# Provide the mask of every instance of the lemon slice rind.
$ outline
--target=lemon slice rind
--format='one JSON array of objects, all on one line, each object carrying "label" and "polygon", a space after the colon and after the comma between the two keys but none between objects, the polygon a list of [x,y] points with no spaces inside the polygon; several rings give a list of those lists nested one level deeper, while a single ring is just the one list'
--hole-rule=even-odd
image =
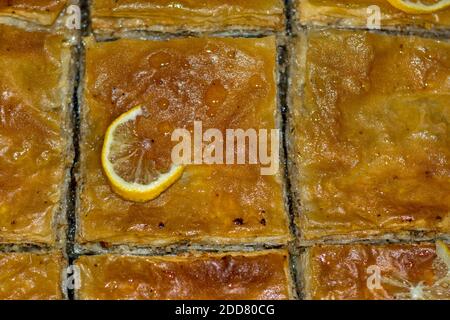
[{"label": "lemon slice rind", "polygon": [[411,14],[423,14],[432,13],[443,9],[450,6],[450,0],[442,0],[437,3],[433,4],[424,4],[420,1],[415,3],[411,2],[408,0],[387,0],[390,4],[398,9]]},{"label": "lemon slice rind", "polygon": [[120,124],[135,120],[138,116],[143,115],[143,111],[140,105],[126,112],[113,121],[107,130],[105,135],[101,158],[102,165],[106,175],[114,191],[115,192],[127,200],[138,202],[146,202],[154,199],[157,197],[181,177],[184,170],[184,166],[172,164],[168,172],[160,174],[156,180],[148,184],[143,184],[127,181],[117,174],[112,163],[109,158],[111,148],[114,142],[114,133]]}]

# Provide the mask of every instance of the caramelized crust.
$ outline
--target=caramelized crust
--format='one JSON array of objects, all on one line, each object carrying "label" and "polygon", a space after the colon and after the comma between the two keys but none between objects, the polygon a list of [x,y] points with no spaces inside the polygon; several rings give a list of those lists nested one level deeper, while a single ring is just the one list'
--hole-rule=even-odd
[{"label": "caramelized crust", "polygon": [[435,246],[430,244],[415,245],[404,244],[406,245],[352,245],[330,246],[316,246],[309,249],[303,258],[307,295],[307,299],[362,299],[366,300],[377,299],[450,299],[450,281],[446,264],[436,256]]},{"label": "caramelized crust", "polygon": [[382,35],[359,31],[315,31],[297,43],[297,55],[291,94],[292,110],[290,147],[290,157],[295,166],[292,181],[299,205],[300,216],[299,224],[305,240],[334,236],[352,238],[415,230],[443,233],[450,232],[450,109],[448,104],[450,96],[450,45],[446,42],[429,39]]},{"label": "caramelized crust", "polygon": [[62,255],[54,252],[50,254],[16,253],[0,253],[0,300],[51,300],[63,298],[61,287],[63,264],[64,261]]},{"label": "caramelized crust", "polygon": [[297,8],[298,14],[301,24],[326,26],[327,25],[334,25],[360,27],[365,27],[369,18],[368,7],[375,5],[381,9],[381,28],[392,27],[412,27],[430,29],[450,29],[450,8],[445,9],[432,14],[423,14],[417,15],[405,13],[389,4],[387,0],[297,0]]},{"label": "caramelized crust", "polygon": [[175,128],[192,126],[193,120],[202,120],[204,129],[217,128],[224,133],[225,128],[275,128],[276,98],[275,69],[276,53],[275,38],[270,37],[258,39],[229,39],[195,38],[161,41],[121,40],[112,42],[98,43],[86,38],[86,69],[84,81],[81,157],[81,185],[78,240],[82,243],[100,241],[116,243],[151,244],[159,245],[186,240],[196,242],[220,244],[250,242],[269,242],[284,243],[289,237],[281,184],[281,175],[261,176],[259,165],[193,165],[186,168],[183,177],[156,199],[146,203],[135,203],[123,200],[112,191],[102,170],[100,156],[105,132],[109,124],[122,113],[137,105],[145,106],[149,113],[148,119],[137,130],[148,130],[149,134],[156,134],[152,138],[155,157],[165,155],[166,159],[170,159],[170,150],[166,142]]},{"label": "caramelized crust", "polygon": [[67,77],[70,55],[69,49],[65,47],[61,37],[42,32],[26,32],[12,27],[0,26],[0,207],[0,242],[28,242],[51,243],[55,242],[55,233],[53,229],[55,214],[59,209],[64,194],[65,166],[72,160],[67,152],[68,144],[66,122]]},{"label": "caramelized crust", "polygon": [[290,295],[290,278],[288,264],[288,253],[284,251],[268,251],[255,253],[203,254],[195,255],[164,257],[141,257],[108,255],[80,257],[76,262],[81,274],[81,287],[77,294],[79,299],[189,299],[193,300],[202,299],[288,299]]},{"label": "caramelized crust", "polygon": [[48,26],[52,25],[60,14],[66,5],[67,0],[32,0],[34,1],[26,0],[0,0],[0,17],[9,17],[16,18]]},{"label": "caramelized crust", "polygon": [[167,0],[126,0],[122,1],[104,0],[97,0],[92,2],[92,23],[95,31],[134,30],[147,30],[168,32],[186,30],[213,31],[234,29],[270,29],[281,30],[284,25],[284,6],[282,0],[179,0],[175,1]]}]

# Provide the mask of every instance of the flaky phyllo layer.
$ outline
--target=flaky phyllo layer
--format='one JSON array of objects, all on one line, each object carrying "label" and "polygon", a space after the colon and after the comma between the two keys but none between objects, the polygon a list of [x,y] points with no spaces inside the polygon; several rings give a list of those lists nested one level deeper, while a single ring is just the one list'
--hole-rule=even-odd
[{"label": "flaky phyllo layer", "polygon": [[68,3],[70,2],[66,0],[35,0],[31,1],[27,0],[0,0],[0,17],[11,18],[31,22],[39,25],[48,26],[52,25]]},{"label": "flaky phyllo layer", "polygon": [[450,151],[448,147],[450,140],[450,111],[448,103],[450,96],[450,47],[448,42],[414,37],[381,35],[367,32],[331,31],[309,31],[297,42],[294,81],[291,93],[293,107],[291,124],[293,129],[290,141],[294,176],[293,180],[300,217],[298,224],[305,239],[335,236],[351,238],[418,230],[448,234],[450,227]]},{"label": "flaky phyllo layer", "polygon": [[145,106],[149,116],[140,120],[138,131],[144,128],[153,141],[154,159],[171,159],[170,134],[177,128],[192,128],[194,121],[201,121],[204,128],[215,128],[223,132],[235,128],[272,129],[277,127],[276,88],[275,74],[276,50],[274,37],[251,39],[187,38],[165,41],[131,40],[124,39],[111,42],[95,42],[92,38],[86,39],[86,71],[84,77],[81,159],[81,184],[79,241],[84,243],[99,241],[118,243],[163,244],[185,241],[215,244],[258,242],[285,243],[289,237],[282,192],[281,173],[269,176],[261,175],[260,165],[205,165],[188,165],[181,178],[156,199],[143,203],[126,201],[112,191],[99,160],[105,132],[112,121],[125,112],[138,105]]},{"label": "flaky phyllo layer", "polygon": [[418,14],[408,13],[400,10],[391,5],[387,0],[296,0],[297,16],[298,22],[303,25],[326,26],[358,28],[365,28],[390,29],[400,30],[404,29],[421,30],[445,30],[450,28],[450,8],[448,8],[427,14]]},{"label": "flaky phyllo layer", "polygon": [[303,276],[305,284],[307,299],[417,299],[421,300],[450,299],[450,252],[447,245],[439,241],[438,244],[351,245],[337,245],[315,246],[308,249],[302,258]]},{"label": "flaky phyllo layer", "polygon": [[67,96],[69,91],[68,71],[70,62],[70,50],[65,45],[62,37],[43,32],[26,32],[15,27],[0,26],[0,192],[0,242],[54,243],[56,236],[55,215],[61,211],[61,206],[65,201],[65,185],[66,170],[71,164],[72,158],[68,148],[71,139],[68,124]]},{"label": "flaky phyllo layer", "polygon": [[232,299],[287,299],[291,297],[291,287],[288,263],[288,252],[283,250],[274,250],[251,253],[223,253],[219,254],[203,253],[164,257],[141,257],[106,255],[81,257],[76,263],[81,273],[81,287],[77,292],[78,298],[85,299]]},{"label": "flaky phyllo layer", "polygon": [[133,0],[121,1],[101,0],[93,2],[92,9],[92,20],[94,32],[143,30],[169,32],[186,30],[197,31],[256,30],[281,30],[284,25],[284,6],[282,0],[199,0],[183,0],[174,2],[166,0]]}]

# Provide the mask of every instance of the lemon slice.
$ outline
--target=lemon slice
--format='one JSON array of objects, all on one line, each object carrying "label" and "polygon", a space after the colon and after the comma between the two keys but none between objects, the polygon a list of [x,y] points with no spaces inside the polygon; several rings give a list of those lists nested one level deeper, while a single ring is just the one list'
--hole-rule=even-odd
[{"label": "lemon slice", "polygon": [[[381,280],[383,284],[396,288],[399,292],[394,295],[396,299],[432,300],[439,299],[450,299],[450,248],[442,241],[438,240],[436,243],[436,252],[437,258],[447,267],[447,273],[442,275],[439,279],[436,279],[434,283],[426,285],[424,282],[415,283],[411,282],[399,273],[388,276],[383,276]],[[379,298],[385,298],[387,297],[381,296]]]},{"label": "lemon slice", "polygon": [[450,250],[449,248],[443,241],[439,240],[436,243],[436,253],[440,260],[446,265],[448,270],[448,274],[450,275]]},{"label": "lemon slice", "polygon": [[136,126],[139,117],[144,117],[144,110],[141,106],[137,106],[126,112],[113,121],[107,130],[105,135],[101,158],[102,165],[108,179],[114,191],[127,200],[138,202],[145,202],[156,198],[164,191],[180,178],[184,170],[184,166],[173,164],[162,173],[161,168],[157,168],[154,159],[149,158],[148,154],[148,150],[152,148],[152,141],[148,141],[137,134]]},{"label": "lemon slice", "polygon": [[416,14],[421,14],[432,13],[441,10],[450,6],[450,0],[437,0],[432,3],[424,3],[419,0],[418,1],[404,0],[387,0],[391,5],[407,13]]}]

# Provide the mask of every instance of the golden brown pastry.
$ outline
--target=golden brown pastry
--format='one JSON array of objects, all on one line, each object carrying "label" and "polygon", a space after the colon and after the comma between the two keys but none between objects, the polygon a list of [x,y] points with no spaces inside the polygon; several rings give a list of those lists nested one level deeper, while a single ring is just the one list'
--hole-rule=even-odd
[{"label": "golden brown pastry", "polygon": [[0,25],[0,206],[0,242],[54,243],[56,235],[56,216],[65,202],[66,170],[71,164],[72,158],[68,150],[70,135],[68,127],[68,113],[69,83],[68,76],[70,60],[70,50],[65,45],[61,37],[42,32],[27,32],[11,27]]},{"label": "golden brown pastry", "polygon": [[48,26],[52,25],[65,7],[68,1],[66,0],[32,0],[34,1],[26,0],[0,0],[0,17],[10,17],[32,22],[42,25]]},{"label": "golden brown pastry", "polygon": [[84,90],[82,101],[80,196],[78,240],[82,243],[103,241],[112,243],[153,244],[158,245],[186,241],[211,244],[250,243],[285,243],[289,238],[288,224],[284,209],[281,174],[261,176],[261,165],[197,165],[187,166],[181,178],[156,199],[145,203],[126,201],[112,191],[101,166],[100,157],[105,131],[114,119],[136,105],[144,105],[148,111],[147,119],[138,126],[139,132],[152,137],[152,156],[164,166],[170,159],[170,137],[174,128],[191,127],[194,120],[203,121],[203,128],[217,128],[223,132],[228,128],[275,128],[277,115],[275,73],[276,49],[274,37],[254,39],[231,39],[193,38],[164,41],[125,40],[97,43],[92,38],[86,39],[86,69],[83,82]]},{"label": "golden brown pastry", "polygon": [[0,300],[47,300],[62,299],[63,296],[61,288],[62,284],[62,273],[64,262],[62,254],[54,252],[49,254],[23,253],[0,253]]},{"label": "golden brown pastry", "polygon": [[175,1],[163,0],[125,0],[121,1],[105,0],[94,0],[91,7],[92,17],[92,23],[94,31],[111,31],[146,30],[168,32],[187,30],[197,31],[254,30],[264,29],[273,30],[281,30],[284,25],[284,5],[282,0],[179,0]]},{"label": "golden brown pastry", "polygon": [[392,245],[337,245],[315,246],[308,249],[302,258],[303,277],[305,282],[304,290],[307,299],[361,299],[365,300],[378,299],[450,299],[450,257],[442,251],[437,252],[435,244],[394,244]]},{"label": "golden brown pastry", "polygon": [[194,299],[287,299],[291,297],[291,283],[288,262],[288,251],[277,250],[251,253],[236,253],[214,254],[210,253],[160,257],[117,256],[113,255],[87,256],[80,257],[76,262],[81,275],[80,279],[81,287],[77,292],[77,299]]},{"label": "golden brown pastry", "polygon": [[296,7],[301,24],[327,26],[325,25],[359,27],[366,27],[369,15],[373,13],[368,11],[368,7],[375,5],[381,9],[381,28],[399,28],[410,27],[428,29],[450,29],[450,8],[445,9],[431,14],[412,14],[406,13],[394,7],[385,0],[297,0]]},{"label": "golden brown pastry", "polygon": [[295,167],[291,170],[299,217],[299,224],[303,240],[319,239],[328,237],[349,238],[379,236],[387,237],[393,233],[398,236],[410,231],[423,231],[430,234],[450,232],[450,53],[449,42],[415,37],[383,35],[359,31],[313,31],[301,37],[296,44],[296,61],[293,72],[294,77],[291,89],[290,156]]}]

